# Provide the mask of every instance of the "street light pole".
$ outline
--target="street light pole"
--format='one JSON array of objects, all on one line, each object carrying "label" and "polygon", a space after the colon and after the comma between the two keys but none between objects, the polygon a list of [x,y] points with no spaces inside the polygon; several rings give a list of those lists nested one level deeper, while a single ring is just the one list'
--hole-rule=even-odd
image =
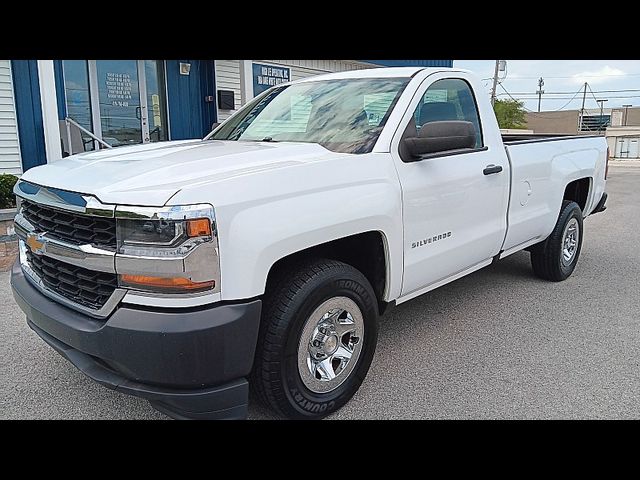
[{"label": "street light pole", "polygon": [[623,109],[624,107],[624,119],[623,126],[627,126],[628,112],[628,108],[632,106],[631,104],[622,105]]}]

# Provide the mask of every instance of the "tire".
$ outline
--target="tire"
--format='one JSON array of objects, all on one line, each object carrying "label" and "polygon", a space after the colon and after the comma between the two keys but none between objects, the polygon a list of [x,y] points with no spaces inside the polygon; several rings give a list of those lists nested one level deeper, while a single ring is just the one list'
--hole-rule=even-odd
[{"label": "tire", "polygon": [[[280,416],[293,419],[314,419],[321,418],[337,410],[347,403],[359,388],[369,369],[376,347],[378,327],[378,308],[376,296],[370,284],[361,272],[349,265],[335,260],[318,259],[299,263],[279,272],[273,280],[265,293],[262,319],[250,385],[260,401],[272,409]],[[348,310],[350,317],[343,314],[332,323],[319,311],[320,307],[336,314],[341,306]],[[315,355],[325,360],[325,368],[311,360],[312,348]],[[341,348],[352,349],[351,359],[347,359]],[[321,378],[327,371],[336,375],[333,379]],[[333,333],[329,327],[338,329],[337,334],[327,336],[318,332]],[[338,350],[329,355],[334,344]],[[338,334],[353,328],[351,333]]]},{"label": "tire", "polygon": [[[546,240],[534,246],[531,250],[531,262],[534,273],[539,277],[546,280],[558,282],[567,279],[574,271],[580,254],[583,236],[583,219],[582,212],[578,204],[572,201],[565,200],[556,224],[552,232]],[[568,250],[570,258],[564,253],[565,230],[569,233],[574,227],[577,231],[577,238],[574,237],[573,248]]]}]

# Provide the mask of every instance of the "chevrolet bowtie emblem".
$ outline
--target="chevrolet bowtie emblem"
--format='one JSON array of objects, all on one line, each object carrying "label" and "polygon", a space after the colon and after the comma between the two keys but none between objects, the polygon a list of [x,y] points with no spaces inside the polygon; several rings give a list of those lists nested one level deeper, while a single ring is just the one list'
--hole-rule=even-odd
[{"label": "chevrolet bowtie emblem", "polygon": [[42,253],[44,245],[44,242],[39,239],[37,234],[29,234],[27,238],[26,243],[29,247],[32,252],[37,254]]}]

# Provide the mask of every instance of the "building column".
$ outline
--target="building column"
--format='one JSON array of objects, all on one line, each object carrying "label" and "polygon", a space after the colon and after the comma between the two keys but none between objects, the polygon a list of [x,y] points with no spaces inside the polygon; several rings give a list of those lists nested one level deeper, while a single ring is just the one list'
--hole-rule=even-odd
[{"label": "building column", "polygon": [[37,61],[42,114],[44,133],[46,158],[48,163],[58,160],[62,158],[62,154],[57,102],[54,66],[53,60],[39,60]]},{"label": "building column", "polygon": [[253,91],[253,79],[252,64],[252,60],[240,60],[240,73],[241,95],[241,102],[243,106],[245,104],[249,101],[254,98]]}]

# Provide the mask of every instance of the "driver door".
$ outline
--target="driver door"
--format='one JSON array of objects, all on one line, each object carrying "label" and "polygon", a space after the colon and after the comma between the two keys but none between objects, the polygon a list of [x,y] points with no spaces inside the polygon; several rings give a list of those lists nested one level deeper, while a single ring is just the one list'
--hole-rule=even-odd
[{"label": "driver door", "polygon": [[[429,154],[417,161],[405,161],[398,155],[397,167],[402,186],[404,231],[404,268],[402,296],[411,296],[454,276],[488,264],[499,251],[505,236],[509,181],[509,168],[505,153],[487,145],[483,136],[481,119],[471,85],[462,73],[459,78],[442,75],[429,76],[412,102],[408,114],[410,118],[407,128],[413,128],[415,133],[428,122],[437,121],[464,120],[472,123],[476,133],[476,148]],[[491,164],[499,164],[504,168],[498,174],[485,174],[485,168]],[[482,106],[491,107],[488,101]]]}]

